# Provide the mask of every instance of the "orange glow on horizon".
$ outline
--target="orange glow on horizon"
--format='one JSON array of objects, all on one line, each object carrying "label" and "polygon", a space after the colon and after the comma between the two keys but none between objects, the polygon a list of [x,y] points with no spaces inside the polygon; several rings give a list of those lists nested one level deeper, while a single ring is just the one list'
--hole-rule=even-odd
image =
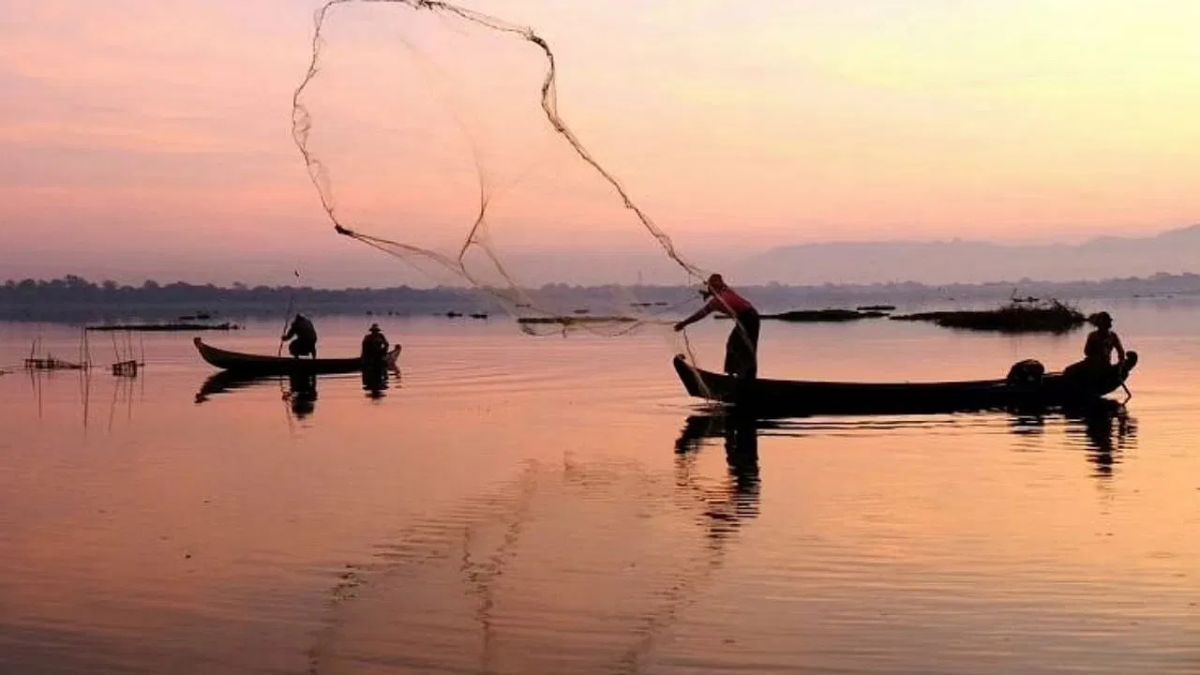
[{"label": "orange glow on horizon", "polygon": [[[1191,32],[1200,22],[1200,6],[1183,0],[1143,6],[1114,2],[912,2],[901,7],[881,2],[733,6],[715,2],[658,3],[648,8],[625,2],[566,8],[533,0],[472,7],[536,26],[559,56],[561,112],[583,140],[686,252],[734,245],[747,251],[812,241],[944,238],[1070,240],[1103,233],[1144,234],[1200,221],[1193,193],[1200,167],[1200,49]],[[307,61],[312,3],[178,3],[149,6],[131,1],[95,7],[53,2],[17,2],[0,33],[10,55],[0,70],[7,111],[0,123],[0,144],[8,161],[0,176],[5,247],[17,252],[50,237],[96,252],[127,236],[167,249],[197,233],[243,247],[273,240],[284,255],[318,254],[331,236],[288,134],[291,93]],[[564,178],[572,190],[511,192],[514,224],[499,232],[520,248],[562,238],[561,219],[536,216],[547,199],[580,218],[572,235],[582,247],[608,243],[609,231],[641,236],[603,192],[592,193]],[[406,228],[438,222],[438,203],[459,200],[442,173],[431,170],[426,187],[404,194],[393,177],[352,186],[356,201],[378,206],[369,193],[403,198]],[[536,108],[541,72],[534,61],[527,91],[510,92],[520,104]],[[363,98],[364,120],[402,119],[403,111],[370,109]],[[403,23],[407,8],[382,8]],[[278,222],[297,223],[283,237]]]}]

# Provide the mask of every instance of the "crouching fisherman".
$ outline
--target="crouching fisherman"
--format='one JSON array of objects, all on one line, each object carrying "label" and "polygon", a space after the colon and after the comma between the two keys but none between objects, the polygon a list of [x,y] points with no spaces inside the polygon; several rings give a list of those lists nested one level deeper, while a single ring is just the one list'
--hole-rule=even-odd
[{"label": "crouching fisherman", "polygon": [[310,355],[315,359],[317,355],[316,351],[317,335],[314,325],[310,320],[301,314],[297,313],[288,330],[280,339],[284,341],[293,340],[288,346],[288,350],[291,355],[298,358],[302,356]]},{"label": "crouching fisherman", "polygon": [[371,325],[367,334],[362,340],[361,349],[361,357],[364,367],[381,367],[385,365],[387,355],[390,345],[377,323]]},{"label": "crouching fisherman", "polygon": [[734,326],[727,340],[724,371],[744,381],[754,380],[757,376],[757,347],[760,325],[760,316],[751,303],[726,285],[720,274],[712,274],[707,281],[706,290],[701,294],[709,300],[705,305],[690,316],[674,325],[675,330],[679,331],[715,311],[728,316],[734,319]]}]

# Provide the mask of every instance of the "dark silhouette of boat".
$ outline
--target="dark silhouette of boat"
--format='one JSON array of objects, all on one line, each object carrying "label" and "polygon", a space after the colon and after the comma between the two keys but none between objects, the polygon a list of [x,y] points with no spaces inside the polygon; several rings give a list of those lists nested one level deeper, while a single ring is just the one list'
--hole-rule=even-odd
[{"label": "dark silhouette of boat", "polygon": [[360,372],[366,367],[394,368],[402,348],[398,344],[386,354],[383,362],[379,364],[365,364],[361,357],[331,359],[325,358],[314,359],[255,355],[223,350],[203,343],[202,339],[197,337],[194,343],[202,358],[211,365],[229,371],[246,374],[257,375],[326,374]]},{"label": "dark silhouette of boat", "polygon": [[731,404],[764,413],[820,414],[918,413],[997,409],[1060,407],[1086,405],[1121,387],[1138,360],[1136,352],[1127,352],[1126,366],[1103,377],[1092,376],[1085,379],[1064,377],[1062,373],[1049,373],[1029,380],[1012,379],[936,382],[874,383],[806,381],[761,379],[744,382],[728,375],[710,372],[691,366],[682,354],[674,358],[674,367],[687,392],[694,397]]}]

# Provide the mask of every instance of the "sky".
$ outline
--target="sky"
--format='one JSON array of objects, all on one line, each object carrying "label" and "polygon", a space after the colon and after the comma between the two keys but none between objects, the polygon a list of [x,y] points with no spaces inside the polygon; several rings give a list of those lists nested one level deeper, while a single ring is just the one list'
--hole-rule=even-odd
[{"label": "sky", "polygon": [[[1075,241],[1101,234],[1140,235],[1200,222],[1200,40],[1200,3],[1048,0],[874,0],[767,2],[498,0],[468,6],[536,29],[553,47],[559,70],[558,107],[577,135],[691,260],[706,268],[771,248],[808,242],[954,238],[1006,241]],[[291,96],[309,62],[314,2],[299,0],[112,1],[0,0],[0,278],[73,274],[131,282],[146,278],[288,284],[295,269],[318,286],[420,284],[406,265],[333,233],[291,137]],[[528,43],[486,35],[407,8],[353,5],[333,11],[322,71],[308,92],[314,117],[313,145],[331,168],[338,209],[357,229],[451,253],[465,236],[478,205],[480,170],[495,204],[490,237],[516,267],[533,272],[541,261],[591,255],[617,271],[623,254],[638,262],[659,254],[653,240],[547,126],[537,106],[544,60]]]}]

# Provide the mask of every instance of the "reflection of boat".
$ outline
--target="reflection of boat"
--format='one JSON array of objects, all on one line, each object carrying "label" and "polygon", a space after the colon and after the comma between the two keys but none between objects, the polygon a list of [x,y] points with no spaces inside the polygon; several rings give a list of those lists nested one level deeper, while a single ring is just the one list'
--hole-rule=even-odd
[{"label": "reflection of boat", "polygon": [[1065,377],[1060,373],[1049,373],[1029,383],[1014,382],[1004,379],[948,382],[890,383],[829,382],[759,379],[744,384],[732,377],[695,368],[681,354],[675,357],[674,366],[688,393],[693,396],[765,411],[784,411],[802,414],[938,412],[944,411],[992,409],[1034,406],[1061,406],[1093,401],[1122,386],[1129,372],[1137,363],[1136,353],[1129,351],[1127,365],[1123,370],[1113,369],[1111,376],[1103,378],[1090,377],[1085,381]]},{"label": "reflection of boat", "polygon": [[195,396],[196,404],[206,402],[210,396],[247,388],[278,383],[282,390],[284,377],[287,381],[287,389],[284,393],[284,399],[289,402],[292,412],[299,418],[303,418],[313,412],[317,398],[317,376],[313,373],[292,373],[285,376],[248,374],[231,371],[222,371],[207,378]]},{"label": "reflection of boat", "polygon": [[[229,371],[247,374],[262,375],[303,373],[314,374],[348,373],[361,371],[365,368],[363,361],[360,357],[333,359],[318,358],[314,359],[253,355],[219,349],[205,344],[199,338],[195,338],[194,343],[202,358],[213,366]],[[382,367],[394,368],[402,347],[398,345],[386,354]]]},{"label": "reflection of boat", "polygon": [[240,373],[233,371],[222,371],[208,377],[204,382],[195,397],[197,404],[206,401],[211,395],[218,394],[259,385],[280,382],[279,376],[268,376]]},{"label": "reflection of boat", "polygon": [[[223,370],[208,377],[203,383],[195,396],[195,403],[203,403],[214,395],[268,385],[277,385],[282,388],[286,380],[285,398],[292,403],[294,412],[301,417],[311,412],[317,397],[317,373],[295,372],[285,375],[248,373],[236,371]],[[368,398],[375,399],[383,398],[392,378],[398,379],[400,375],[399,370],[377,369],[364,369],[361,376],[362,386]]]}]

